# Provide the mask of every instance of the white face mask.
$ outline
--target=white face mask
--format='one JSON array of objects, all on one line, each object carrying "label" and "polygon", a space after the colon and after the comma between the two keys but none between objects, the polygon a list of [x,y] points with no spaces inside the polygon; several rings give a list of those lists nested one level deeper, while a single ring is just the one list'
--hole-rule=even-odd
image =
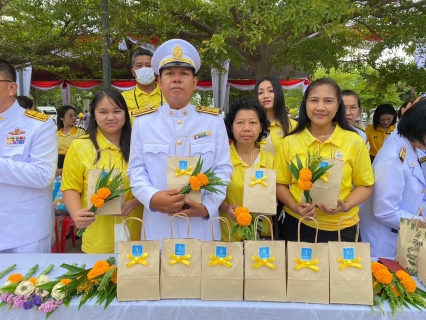
[{"label": "white face mask", "polygon": [[142,68],[135,70],[137,83],[138,81],[140,84],[147,85],[153,83],[155,79],[154,71],[153,69],[148,67],[143,67],[145,68]]},{"label": "white face mask", "polygon": [[115,251],[116,255],[118,252],[118,242],[123,241],[128,241],[126,235],[125,229],[127,229],[127,232],[129,232],[127,227],[124,222],[124,219],[120,217],[115,217],[117,218],[121,218],[121,223],[115,223],[114,228],[115,249]]}]

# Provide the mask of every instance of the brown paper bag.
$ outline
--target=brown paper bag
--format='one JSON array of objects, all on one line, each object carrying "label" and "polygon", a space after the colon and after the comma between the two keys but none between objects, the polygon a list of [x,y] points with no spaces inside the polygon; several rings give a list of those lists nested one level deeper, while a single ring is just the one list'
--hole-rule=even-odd
[{"label": "brown paper bag", "polygon": [[[255,232],[255,241],[244,241],[245,262],[244,300],[257,301],[273,301],[286,302],[286,270],[285,247],[285,241],[274,241],[271,225],[271,241],[262,240],[257,242],[257,232]],[[255,218],[254,229],[257,230],[258,219],[262,216],[262,220],[270,222],[266,216],[260,215]]]},{"label": "brown paper bag", "polygon": [[[163,239],[162,243],[161,260],[160,289],[161,299],[175,299],[196,298],[200,299],[201,295],[201,239],[189,239],[190,229],[190,222],[186,215],[181,213],[173,215],[170,222],[171,226],[171,239]],[[187,239],[174,239],[173,228],[172,222],[175,217],[185,218],[188,224]]]},{"label": "brown paper bag", "polygon": [[[146,241],[146,231],[142,220],[134,217],[128,217],[125,222],[131,219],[140,221],[142,226],[144,241],[122,241],[118,243],[118,260],[117,297],[117,301],[150,300],[160,300],[160,294],[159,280],[160,272],[160,248],[158,240],[152,241]],[[130,234],[126,232],[127,239],[130,239]]]},{"label": "brown paper bag", "polygon": [[418,277],[419,281],[424,285],[422,286],[426,286],[426,242],[423,242],[423,245],[419,247],[418,266]]},{"label": "brown paper bag", "polygon": [[[105,202],[103,206],[97,209],[96,215],[112,215],[121,214],[122,207],[124,203],[124,195],[115,198],[109,201]],[[102,170],[98,166],[98,161],[95,169],[89,169],[88,185],[87,200],[87,206],[89,207],[92,205],[90,199],[94,193],[96,185]],[[99,149],[96,154],[100,152],[107,152],[109,155],[109,164],[108,168],[104,168],[105,174],[112,168],[112,156],[111,152],[107,149]],[[118,169],[114,169],[112,175],[113,177],[121,171]]]},{"label": "brown paper bag", "polygon": [[[341,242],[340,231],[341,220],[350,219],[356,220],[351,217],[343,217],[339,220],[338,229],[338,242],[329,242],[330,276],[330,303],[373,305],[372,277],[371,266],[370,243],[346,242]],[[359,233],[359,225],[357,222],[357,231],[355,241],[357,241]]]},{"label": "brown paper bag", "polygon": [[[272,169],[249,167],[245,171],[243,194],[243,206],[253,213],[258,213],[268,215],[276,215],[277,202],[276,199],[276,171]],[[267,163],[268,159],[266,159]],[[272,158],[271,163],[272,165]]]},{"label": "brown paper bag", "polygon": [[[287,242],[288,273],[287,294],[287,301],[316,303],[329,304],[329,270],[328,243],[317,243],[318,229],[318,224],[317,220],[311,217],[303,217],[299,220],[298,231],[298,242]],[[300,225],[302,220],[307,218],[312,220],[317,224],[317,229],[314,243],[300,242]]]},{"label": "brown paper bag", "polygon": [[[199,159],[199,157],[191,156],[191,142],[187,136],[178,136],[175,140],[175,157],[168,157],[167,172],[167,182],[169,190],[181,188],[188,185],[190,177],[196,166]],[[177,156],[177,145],[180,138],[186,138],[188,142],[189,151],[188,152],[188,156]],[[196,202],[201,203],[201,191],[191,191],[184,196]]]},{"label": "brown paper bag", "polygon": [[[426,245],[426,220],[423,207],[421,205],[418,212],[410,219],[401,218],[397,242],[396,260],[410,275],[415,276],[417,275],[418,267],[418,260],[420,249],[423,245]],[[422,215],[424,221],[420,220]]]},{"label": "brown paper bag", "polygon": [[244,262],[243,253],[243,246],[242,242],[226,242],[214,241],[214,236],[213,223],[217,220],[225,222],[228,227],[229,239],[231,230],[229,223],[224,217],[218,217],[211,220],[210,224],[212,235],[212,242],[203,242],[202,249],[202,267],[201,290],[201,300],[226,300],[243,301]]}]

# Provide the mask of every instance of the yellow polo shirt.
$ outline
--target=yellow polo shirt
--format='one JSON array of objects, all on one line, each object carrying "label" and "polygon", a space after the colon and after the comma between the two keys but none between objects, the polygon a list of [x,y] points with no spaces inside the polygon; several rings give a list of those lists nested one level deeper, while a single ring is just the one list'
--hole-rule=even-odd
[{"label": "yellow polo shirt", "polygon": [[[344,162],[340,194],[340,199],[345,200],[352,191],[354,186],[370,186],[374,184],[374,176],[367,148],[363,140],[357,133],[344,130],[337,124],[335,124],[335,129],[331,137],[323,143],[313,137],[307,128],[298,133],[284,138],[278,152],[275,157],[275,166],[277,174],[277,184],[290,185],[290,192],[297,204],[302,200],[302,191],[299,187],[296,180],[291,174],[287,166],[292,160],[296,164],[296,154],[298,154],[303,164],[306,162],[306,155],[308,148],[315,148],[320,142],[321,154],[324,158],[329,158],[333,151],[341,155]],[[338,229],[338,222],[341,217],[346,216],[354,217],[359,222],[359,207],[355,206],[348,212],[329,214],[316,209],[318,222],[320,230],[335,231]],[[356,224],[352,219],[342,220],[341,229],[346,228]],[[294,217],[300,219],[299,215],[295,213],[285,206],[285,211]],[[315,222],[308,222],[304,220],[303,223],[315,229]]]},{"label": "yellow polo shirt", "polygon": [[388,135],[389,136],[395,129],[395,125],[391,125],[387,130],[384,130],[379,124],[378,126],[376,130],[375,130],[373,125],[369,125],[371,126],[366,127],[365,131],[367,138],[368,143],[369,141],[370,147],[370,154],[375,157],[383,145],[384,141]]},{"label": "yellow polo shirt", "polygon": [[133,124],[134,118],[131,112],[133,110],[143,109],[149,106],[161,106],[161,101],[163,104],[167,102],[166,101],[164,96],[162,96],[162,93],[158,84],[157,84],[155,89],[149,94],[143,91],[137,86],[133,89],[126,91],[122,92],[122,96],[123,96],[126,102],[129,112],[132,124]]},{"label": "yellow polo shirt", "polygon": [[[280,144],[284,137],[284,132],[282,127],[280,123],[276,121],[274,121],[269,125],[270,134],[269,134],[272,141],[273,148],[274,152],[274,155],[278,150]],[[293,131],[297,126],[297,122],[293,119],[289,119],[289,133]],[[260,143],[261,148],[271,152],[271,150],[266,146],[267,144],[267,138],[264,138]]]},{"label": "yellow polo shirt", "polygon": [[[109,153],[103,151],[97,166],[94,163],[96,156],[96,150],[88,135],[87,135],[73,141],[68,151],[64,164],[61,189],[62,191],[73,190],[81,194],[81,205],[83,209],[89,207],[87,200],[89,173],[90,169],[103,168],[107,169],[110,165]],[[116,217],[112,216],[97,216],[95,222],[86,229],[82,239],[82,251],[86,253],[114,253],[114,226]],[[130,183],[126,175],[128,164],[124,161],[121,151],[113,144],[109,142],[98,128],[97,139],[100,149],[106,149],[110,151],[112,156],[112,163],[117,169],[121,170],[124,183],[123,187],[128,188]],[[141,231],[141,223],[132,219],[127,223],[131,236],[131,240],[140,240]],[[142,218],[143,206],[141,205],[133,210],[129,216]],[[134,198],[130,190],[124,194],[125,202]],[[117,218],[117,223],[121,223],[121,219]]]},{"label": "yellow polo shirt", "polygon": [[[245,169],[249,167],[239,156],[235,148],[233,142],[230,147],[230,157],[234,169],[228,188],[227,186],[225,202],[229,204],[234,204],[238,206],[243,206],[244,177],[245,173]],[[266,168],[273,169],[274,165],[274,156],[270,153],[262,149],[261,149],[259,162],[253,165],[254,168]],[[227,226],[223,223],[220,223],[221,227],[222,241],[228,241],[229,239]],[[237,222],[230,219],[227,213],[220,211],[220,215],[229,221],[231,228],[231,233],[233,227]],[[231,239],[231,241],[241,241],[242,239],[237,232]],[[265,222],[264,225],[267,230],[266,235],[270,235],[270,228],[269,224]]]},{"label": "yellow polo shirt", "polygon": [[65,135],[63,133],[63,128],[62,128],[57,132],[58,142],[58,154],[62,155],[66,155],[69,148],[73,140],[77,138],[86,134],[86,132],[82,129],[78,128],[75,126],[73,126],[69,133]]}]

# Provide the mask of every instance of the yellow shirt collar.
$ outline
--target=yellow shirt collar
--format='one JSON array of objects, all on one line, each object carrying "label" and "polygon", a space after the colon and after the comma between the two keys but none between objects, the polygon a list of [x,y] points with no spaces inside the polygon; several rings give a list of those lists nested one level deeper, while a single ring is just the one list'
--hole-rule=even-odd
[{"label": "yellow shirt collar", "polygon": [[120,150],[120,148],[119,148],[112,143],[107,139],[99,128],[97,130],[97,139],[99,146],[100,149],[107,149],[116,150]]},{"label": "yellow shirt collar", "polygon": [[[334,123],[335,127],[335,129],[333,133],[330,138],[325,141],[324,144],[327,143],[331,143],[335,145],[336,147],[340,147],[342,143],[342,139],[344,134],[344,130],[336,123]],[[308,146],[312,146],[311,145],[319,140],[314,137],[309,131],[307,127],[299,134],[301,134],[305,141]]]},{"label": "yellow shirt collar", "polygon": [[[240,157],[236,151],[234,143],[233,142],[230,146],[230,158],[233,165],[233,166],[241,164],[241,165],[245,167],[249,167]],[[255,165],[258,167],[266,168],[267,161],[272,164],[274,159],[273,158],[269,159],[264,150],[259,148],[260,150],[260,157],[259,162]]]},{"label": "yellow shirt collar", "polygon": [[157,94],[161,96],[162,94],[161,90],[157,82],[156,87],[150,94],[148,94],[142,90],[136,85],[135,89],[136,91],[136,95],[138,96],[142,95],[151,96]]},{"label": "yellow shirt collar", "polygon": [[392,125],[387,129],[386,130],[381,127],[381,126],[380,124],[377,128],[377,131],[390,132],[394,131],[396,125],[394,125],[396,124]]},{"label": "yellow shirt collar", "polygon": [[[64,136],[67,136],[71,134],[76,134],[78,129],[76,126],[73,126],[69,133],[66,135]],[[58,137],[62,136],[63,134],[63,128],[61,128],[58,132]]]}]

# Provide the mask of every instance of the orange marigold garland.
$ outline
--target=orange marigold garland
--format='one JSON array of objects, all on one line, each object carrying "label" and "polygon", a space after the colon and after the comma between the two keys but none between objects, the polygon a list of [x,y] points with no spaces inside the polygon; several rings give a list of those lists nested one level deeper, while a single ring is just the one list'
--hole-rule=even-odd
[{"label": "orange marigold garland", "polygon": [[105,200],[101,198],[98,194],[93,194],[90,199],[91,202],[95,208],[99,208],[103,206],[105,201]]},{"label": "orange marigold garland", "polygon": [[252,217],[251,215],[246,213],[242,213],[237,216],[237,220],[238,224],[242,227],[248,226],[250,225],[252,221]]},{"label": "orange marigold garland", "polygon": [[377,270],[374,274],[375,277],[377,282],[381,284],[390,284],[392,281],[392,274],[386,269],[379,269],[381,270]]},{"label": "orange marigold garland", "polygon": [[199,181],[201,185],[201,186],[205,186],[208,185],[209,181],[208,177],[204,174],[203,173],[199,173],[197,176],[197,178]]},{"label": "orange marigold garland", "polygon": [[239,217],[237,216],[243,213],[250,214],[249,210],[245,207],[237,207],[234,211],[236,217]]},{"label": "orange marigold garland", "polygon": [[298,185],[301,190],[305,191],[309,191],[312,187],[313,186],[312,181],[308,180],[304,180],[300,179],[298,181]]},{"label": "orange marigold garland", "polygon": [[97,192],[97,195],[101,198],[105,200],[111,195],[111,190],[105,187],[102,187],[104,188],[100,188]]},{"label": "orange marigold garland", "polygon": [[194,191],[198,191],[200,190],[202,186],[199,180],[196,176],[191,176],[189,180],[190,188]]},{"label": "orange marigold garland", "polygon": [[306,181],[309,180],[309,181],[312,180],[313,175],[312,174],[311,170],[310,170],[307,168],[302,168],[299,172],[299,179]]}]

